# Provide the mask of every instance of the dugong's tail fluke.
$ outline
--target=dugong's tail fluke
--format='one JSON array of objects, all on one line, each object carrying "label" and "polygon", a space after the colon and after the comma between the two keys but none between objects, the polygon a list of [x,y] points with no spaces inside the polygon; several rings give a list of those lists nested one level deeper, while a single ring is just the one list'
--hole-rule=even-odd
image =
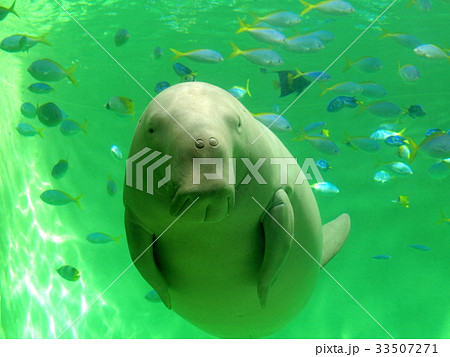
[{"label": "dugong's tail fluke", "polygon": [[350,227],[350,218],[348,214],[344,213],[334,220],[329,222],[323,226],[323,243],[321,265],[324,266],[332,259],[341,248],[345,242],[349,233]]}]

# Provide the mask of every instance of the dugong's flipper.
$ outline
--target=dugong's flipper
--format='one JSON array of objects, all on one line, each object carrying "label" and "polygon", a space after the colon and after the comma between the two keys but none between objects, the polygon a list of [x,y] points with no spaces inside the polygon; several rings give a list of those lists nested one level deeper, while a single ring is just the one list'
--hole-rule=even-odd
[{"label": "dugong's flipper", "polygon": [[323,226],[323,243],[321,265],[323,266],[327,264],[336,254],[344,244],[347,238],[350,228],[350,218],[348,214],[342,214],[337,218],[329,222]]},{"label": "dugong's flipper", "polygon": [[267,209],[268,213],[264,213],[261,220],[263,226],[265,243],[264,248],[264,255],[257,282],[257,290],[261,306],[264,307],[269,289],[275,281],[281,268],[285,262],[289,254],[292,244],[292,238],[294,230],[294,213],[291,203],[287,194],[283,189],[279,189],[274,195]]},{"label": "dugong's flipper", "polygon": [[161,299],[168,309],[172,308],[167,284],[154,260],[153,251],[154,234],[147,231],[139,224],[134,214],[126,207],[125,214],[125,222],[127,238],[131,258],[139,272],[158,294]]}]

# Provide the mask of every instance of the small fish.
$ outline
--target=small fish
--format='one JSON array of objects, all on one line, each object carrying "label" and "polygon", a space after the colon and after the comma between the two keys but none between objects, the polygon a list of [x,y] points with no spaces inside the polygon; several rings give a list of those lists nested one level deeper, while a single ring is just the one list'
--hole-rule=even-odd
[{"label": "small fish", "polygon": [[332,167],[327,161],[323,159],[320,159],[316,161],[316,165],[321,171],[326,172],[330,169],[332,169]]},{"label": "small fish", "polygon": [[385,88],[381,85],[377,83],[371,82],[362,82],[360,83],[359,83],[362,89],[361,94],[366,97],[375,98],[383,97],[387,95],[387,92]]},{"label": "small fish", "polygon": [[37,107],[36,111],[39,121],[43,124],[49,127],[53,127],[58,125],[62,122],[64,114],[62,110],[53,102],[49,102]]},{"label": "small fish", "polygon": [[349,146],[355,150],[360,150],[369,153],[374,153],[380,150],[380,145],[377,141],[372,139],[368,137],[359,136],[357,137],[350,137],[346,131],[345,134],[346,136],[343,142],[344,143]]},{"label": "small fish", "polygon": [[399,132],[394,132],[394,131],[381,128],[380,128],[371,134],[370,138],[379,141],[383,141],[383,143],[386,139],[387,138],[391,136],[403,136],[404,131],[405,133],[406,128],[403,129]]},{"label": "small fish", "polygon": [[114,159],[116,159],[118,161],[122,160],[123,156],[121,149],[116,145],[112,145],[110,149],[110,151]]},{"label": "small fish", "polygon": [[450,218],[446,218],[446,217],[443,210],[441,209],[440,211],[441,215],[441,219],[434,224],[438,225],[436,224],[446,223],[450,224]]},{"label": "small fish", "polygon": [[189,74],[191,75],[185,75],[180,78],[180,82],[192,82],[196,81],[196,75],[195,75]]},{"label": "small fish", "polygon": [[387,260],[392,258],[391,256],[387,255],[375,255],[377,256],[373,256],[372,258],[378,260]]},{"label": "small fish", "polygon": [[335,85],[331,87],[322,87],[324,88],[320,95],[320,97],[324,95],[328,92],[330,91],[335,93],[338,94],[351,96],[354,95],[361,93],[363,89],[362,88],[360,84],[355,82],[343,82]]},{"label": "small fish", "polygon": [[161,58],[163,55],[163,49],[162,51],[161,47],[157,46],[157,48],[156,46],[152,53],[152,58],[153,60],[157,60],[161,59]]},{"label": "small fish", "polygon": [[408,64],[401,67],[399,62],[399,67],[398,72],[400,76],[405,82],[409,83],[413,83],[420,79],[420,74],[417,68],[412,65]]},{"label": "small fish", "polygon": [[115,97],[111,97],[105,105],[105,108],[112,111],[116,113],[116,114],[128,116],[131,115],[134,121],[135,107],[135,105],[132,99],[126,97],[116,96]]},{"label": "small fish", "polygon": [[397,156],[401,158],[409,160],[410,158],[410,150],[408,146],[406,145],[402,145],[398,147],[397,152]]},{"label": "small fish", "polygon": [[20,17],[19,16],[15,10],[14,11],[14,7],[16,3],[16,1],[14,1],[12,5],[8,8],[7,8],[0,6],[0,21],[4,20],[8,15],[10,12],[18,17]]},{"label": "small fish", "polygon": [[359,112],[356,114],[359,115],[365,110],[369,111],[373,115],[384,118],[391,117],[397,117],[401,115],[407,114],[407,110],[391,102],[379,101],[366,106],[361,103]]},{"label": "small fish", "polygon": [[394,177],[387,172],[383,170],[380,170],[375,173],[373,178],[374,180],[375,181],[382,184],[386,183],[394,179]]},{"label": "small fish", "polygon": [[419,150],[427,156],[431,158],[445,159],[450,157],[450,135],[446,133],[440,132],[436,132],[431,135],[427,137],[423,140],[421,144],[417,145],[412,138],[407,138],[411,145],[412,150],[411,152],[410,163],[414,160]]},{"label": "small fish", "polygon": [[272,108],[273,112],[278,113],[280,112],[280,106],[278,104],[274,104]]},{"label": "small fish", "polygon": [[301,18],[295,13],[287,11],[278,11],[261,17],[251,12],[250,13],[255,19],[256,21],[263,22],[276,27],[291,27],[296,25],[301,22]]},{"label": "small fish", "polygon": [[68,204],[72,202],[76,203],[79,208],[81,209],[81,204],[80,206],[79,200],[83,197],[84,193],[79,196],[75,198],[66,193],[59,190],[56,190],[50,189],[45,191],[40,195],[41,200],[48,204],[56,206],[59,206]]},{"label": "small fish", "polygon": [[386,138],[384,142],[388,145],[391,146],[398,147],[406,145],[404,144],[409,144],[408,140],[405,138],[399,135],[394,135]]},{"label": "small fish", "polygon": [[67,119],[68,120],[63,120],[60,126],[60,130],[62,134],[66,136],[70,136],[82,131],[87,135],[88,135],[86,128],[88,121],[86,120],[83,125],[81,125],[75,121]]},{"label": "small fish", "polygon": [[450,158],[448,158],[439,161],[431,165],[428,170],[428,174],[434,179],[442,180],[448,177],[450,173]]},{"label": "small fish", "polygon": [[117,192],[117,187],[115,182],[112,178],[111,175],[109,175],[106,187],[107,192],[110,196],[114,196]]},{"label": "small fish", "polygon": [[205,63],[218,63],[224,61],[223,56],[219,52],[209,49],[200,49],[187,52],[184,53],[171,48],[169,49],[176,55],[171,59],[173,60],[177,59],[181,57],[185,57],[193,61]]},{"label": "small fish", "polygon": [[318,182],[310,186],[317,192],[326,195],[334,195],[339,193],[340,192],[338,188],[333,184],[329,182]]},{"label": "small fish", "polygon": [[387,38],[391,38],[393,39],[400,45],[413,50],[414,49],[421,45],[421,42],[414,36],[409,34],[403,33],[389,33],[386,29],[381,26],[380,27],[384,34],[378,38],[380,39]]},{"label": "small fish", "polygon": [[443,50],[437,46],[436,46],[432,44],[424,44],[415,48],[414,51],[417,55],[424,57],[428,59],[437,60],[447,59],[448,61],[450,58],[450,56]]},{"label": "small fish", "polygon": [[431,248],[427,247],[423,245],[418,245],[414,244],[412,245],[407,245],[407,246],[416,250],[424,252],[429,251],[431,251]]},{"label": "small fish", "polygon": [[129,32],[125,29],[120,29],[115,35],[114,41],[116,46],[119,47],[124,45],[129,40],[130,36]]},{"label": "small fish", "polygon": [[151,290],[145,295],[145,299],[153,303],[158,303],[162,302],[162,301],[158,294],[155,290]]},{"label": "small fish", "polygon": [[444,131],[440,129],[436,128],[430,128],[429,130],[428,128],[425,134],[425,137],[431,136],[433,134],[437,132],[441,132],[444,133]]},{"label": "small fish", "polygon": [[353,108],[357,107],[360,102],[355,99],[357,98],[353,97],[343,96],[339,96],[334,98],[328,103],[327,111],[332,112],[336,112],[341,109],[346,107],[349,108]]},{"label": "small fish", "polygon": [[380,166],[384,167],[389,171],[395,175],[405,176],[409,175],[413,175],[413,172],[410,167],[406,164],[402,162],[381,162],[377,157],[377,163],[376,167]]},{"label": "small fish", "polygon": [[122,236],[122,235],[115,237],[112,236],[108,234],[101,232],[94,232],[96,233],[91,233],[87,235],[86,239],[90,242],[96,244],[103,244],[108,243],[114,241],[120,244],[119,240]]},{"label": "small fish", "polygon": [[55,89],[51,86],[45,83],[34,83],[30,85],[29,85],[27,89],[31,92],[37,94],[48,94],[55,91]]},{"label": "small fish", "polygon": [[21,34],[17,34],[4,38],[0,44],[0,49],[10,53],[14,53],[18,52],[27,51],[36,45],[36,44],[41,43],[45,44],[49,46],[53,45],[45,39],[48,35],[48,33],[39,37],[35,37]]},{"label": "small fish", "polygon": [[252,114],[254,118],[275,132],[281,132],[290,131],[293,129],[292,128],[289,122],[286,118],[275,113],[258,113],[256,114]]},{"label": "small fish", "polygon": [[421,105],[411,105],[407,110],[407,114],[413,118],[425,116],[426,114],[425,110],[424,109]]},{"label": "small fish", "polygon": [[21,110],[22,115],[29,119],[33,119],[36,115],[36,110],[35,106],[32,103],[26,102],[24,103],[23,103],[20,110]]},{"label": "small fish", "polygon": [[160,93],[171,86],[167,81],[161,81],[157,83],[154,89],[155,92],[159,94]]},{"label": "small fish", "polygon": [[324,121],[320,122],[315,122],[308,125],[303,128],[303,129],[305,132],[309,132],[315,130],[317,130],[321,128],[326,125],[326,122],[322,122]]},{"label": "small fish", "polygon": [[239,55],[241,55],[250,62],[264,67],[269,67],[282,65],[284,63],[281,57],[277,52],[267,49],[261,48],[251,49],[243,51],[238,48],[232,41],[231,44],[233,51],[228,58],[233,58]]},{"label": "small fish", "polygon": [[323,136],[319,135],[312,135],[308,136],[303,129],[300,129],[300,135],[294,140],[299,141],[305,140],[309,142],[315,149],[324,154],[331,155],[336,155],[339,153],[339,149],[335,143],[329,139]]},{"label": "small fish", "polygon": [[69,70],[65,70],[62,66],[50,59],[42,59],[34,61],[29,67],[28,71],[34,78],[40,81],[47,82],[54,82],[59,81],[67,77],[74,85],[78,85],[76,80],[73,75],[74,72],[78,64],[74,64]]},{"label": "small fish", "polygon": [[410,201],[408,196],[406,196],[400,195],[396,200],[392,200],[392,202],[397,203],[401,204],[399,205],[406,207],[404,208],[409,208],[410,206]]},{"label": "small fish", "polygon": [[266,27],[255,27],[245,23],[242,19],[238,18],[239,23],[240,27],[236,32],[238,34],[244,32],[248,32],[251,36],[257,40],[270,44],[275,45],[280,45],[286,43],[286,38],[284,34],[272,28]]},{"label": "small fish", "polygon": [[410,0],[408,7],[412,6],[414,4],[422,11],[426,12],[430,10],[431,9],[431,5],[430,0]]},{"label": "small fish", "polygon": [[302,77],[312,82],[312,81],[316,80],[318,82],[324,82],[328,81],[332,79],[330,75],[324,72],[318,71],[308,72],[302,73],[299,69],[295,68],[297,73],[293,78],[294,79],[301,77]]},{"label": "small fish", "polygon": [[328,0],[322,1],[316,4],[311,4],[303,0],[299,0],[301,4],[307,7],[300,13],[300,17],[305,14],[314,9],[319,11],[323,13],[334,15],[342,15],[349,14],[355,12],[355,10],[351,4],[345,1],[335,0]]},{"label": "small fish", "polygon": [[251,94],[249,90],[249,79],[247,79],[246,86],[245,88],[238,86],[234,86],[230,89],[227,91],[231,94],[236,98],[239,100],[240,100],[246,95],[244,94],[248,94],[249,97],[251,97]]},{"label": "small fish", "polygon": [[190,75],[197,76],[197,72],[193,72],[191,69],[184,65],[178,62],[175,62],[172,67],[178,76],[182,77],[186,75]]},{"label": "small fish", "polygon": [[347,57],[345,57],[346,63],[347,61],[347,66],[344,68],[342,72],[346,72],[348,69],[353,68],[361,72],[366,73],[374,73],[378,71],[383,68],[383,65],[380,60],[374,57],[362,57],[358,59],[353,62]]},{"label": "small fish", "polygon": [[38,135],[42,138],[43,138],[42,131],[45,129],[37,129],[35,128],[31,125],[27,123],[20,123],[16,126],[16,130],[20,133],[19,134],[26,137],[32,137],[36,135]]},{"label": "small fish", "polygon": [[57,269],[56,270],[60,276],[66,280],[71,281],[77,281],[80,277],[81,275],[79,271],[75,268],[69,265],[64,265]]},{"label": "small fish", "polygon": [[334,34],[328,31],[323,30],[319,30],[309,33],[305,34],[308,35],[313,36],[319,38],[322,43],[327,43],[332,42],[336,38]]},{"label": "small fish", "polygon": [[57,162],[52,169],[51,173],[52,177],[56,179],[60,179],[63,177],[64,177],[68,170],[69,165],[67,160],[62,159]]},{"label": "small fish", "polygon": [[279,78],[278,82],[274,81],[274,90],[280,89],[280,97],[286,96],[292,93],[300,94],[305,88],[309,86],[311,82],[306,79],[302,77],[295,78],[297,72],[293,71],[277,71]]},{"label": "small fish", "polygon": [[318,37],[310,35],[298,35],[286,39],[286,41],[282,46],[284,50],[295,53],[308,54],[317,52],[324,49],[325,47],[322,41]]}]

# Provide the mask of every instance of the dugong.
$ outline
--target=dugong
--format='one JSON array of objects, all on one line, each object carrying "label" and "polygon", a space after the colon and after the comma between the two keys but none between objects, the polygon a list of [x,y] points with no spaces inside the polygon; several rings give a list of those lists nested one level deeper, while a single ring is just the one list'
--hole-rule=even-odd
[{"label": "dugong", "polygon": [[[157,95],[146,108],[137,125],[127,161],[127,176],[124,188],[125,222],[128,245],[132,260],[142,276],[157,292],[166,306],[194,325],[215,336],[226,338],[251,338],[267,336],[280,330],[298,314],[311,296],[320,270],[337,252],[346,240],[350,226],[349,216],[344,214],[322,227],[318,206],[304,174],[287,149],[273,133],[255,119],[241,103],[226,91],[213,85],[200,82],[186,82],[172,86]],[[284,171],[282,164],[275,164],[282,159],[294,160]],[[223,165],[212,163],[211,159],[223,161]],[[144,151],[150,155],[138,160]],[[193,165],[200,160],[204,161],[202,165]],[[146,188],[143,182],[151,186]]]}]

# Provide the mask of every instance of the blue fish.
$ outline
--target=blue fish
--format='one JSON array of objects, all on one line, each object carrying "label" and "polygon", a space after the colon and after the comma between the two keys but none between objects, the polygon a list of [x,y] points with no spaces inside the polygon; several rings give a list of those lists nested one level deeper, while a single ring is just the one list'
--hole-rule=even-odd
[{"label": "blue fish", "polygon": [[349,108],[353,108],[357,107],[359,103],[356,99],[355,97],[342,96],[338,96],[331,100],[328,105],[327,110],[327,111],[332,112],[336,112],[341,109],[346,107]]},{"label": "blue fish", "polygon": [[321,128],[326,125],[326,122],[322,122],[324,121],[320,122],[315,122],[308,125],[303,128],[303,129],[305,132],[309,132],[315,130],[317,130]]},{"label": "blue fish", "polygon": [[339,189],[333,184],[329,182],[323,182],[318,182],[310,186],[315,190],[315,191],[324,195],[334,195],[339,193]]},{"label": "blue fish", "polygon": [[115,160],[120,161],[123,157],[123,155],[121,149],[116,145],[112,145],[110,149],[112,155]]},{"label": "blue fish", "polygon": [[122,235],[115,237],[112,236],[108,234],[101,232],[96,232],[88,235],[87,235],[86,239],[90,242],[96,244],[103,244],[108,243],[114,241],[120,244],[119,240],[122,236]]},{"label": "blue fish", "polygon": [[258,114],[253,114],[254,118],[256,119],[263,124],[271,129],[272,131],[277,132],[291,131],[293,129],[292,128],[289,122],[286,118],[275,113],[256,113]]},{"label": "blue fish", "polygon": [[88,121],[86,120],[83,125],[82,125],[72,120],[68,120],[68,119],[62,121],[60,128],[61,133],[66,136],[70,136],[82,131],[87,135],[88,135],[86,128]]},{"label": "blue fish", "polygon": [[391,256],[387,255],[375,255],[377,256],[373,256],[372,258],[378,260],[387,260],[391,258]]},{"label": "blue fish", "polygon": [[385,88],[381,85],[377,83],[371,82],[361,82],[360,85],[362,89],[362,90],[361,94],[366,97],[375,98],[383,97],[387,95],[387,92]]},{"label": "blue fish", "polygon": [[331,155],[336,155],[339,153],[339,149],[335,143],[328,138],[323,136],[319,134],[315,135],[307,135],[302,128],[300,129],[300,133],[299,137],[293,140],[300,141],[305,140],[309,142],[315,149],[324,154]]},{"label": "blue fish", "polygon": [[22,115],[29,119],[33,119],[36,115],[36,110],[35,106],[32,103],[26,102],[24,103],[23,103],[20,110],[21,110]]},{"label": "blue fish", "polygon": [[107,193],[111,196],[115,195],[117,192],[117,187],[115,182],[110,175],[108,179],[106,187],[107,191]]},{"label": "blue fish", "polygon": [[181,77],[182,77],[186,75],[192,75],[196,76],[197,74],[197,73],[192,71],[191,69],[184,65],[180,63],[176,62],[177,63],[174,63],[172,67],[173,67],[174,71]]},{"label": "blue fish", "polygon": [[425,110],[424,109],[421,105],[411,105],[407,110],[407,114],[413,118],[425,116],[426,114]]},{"label": "blue fish", "polygon": [[251,94],[249,88],[249,78],[246,83],[246,87],[245,88],[240,86],[234,86],[228,90],[229,93],[233,95],[236,99],[241,100],[247,93],[251,98]]},{"label": "blue fish", "polygon": [[162,302],[162,301],[158,294],[155,290],[151,290],[145,295],[145,299],[153,303],[158,303]]},{"label": "blue fish", "polygon": [[332,167],[327,161],[323,159],[320,159],[316,161],[316,165],[321,171],[325,172],[332,168]]},{"label": "blue fish", "polygon": [[426,251],[431,251],[431,248],[427,247],[423,245],[419,245],[413,244],[414,245],[409,245],[407,246],[416,250],[425,252]]},{"label": "blue fish", "polygon": [[317,80],[317,82],[325,82],[331,80],[332,78],[330,75],[325,72],[318,71],[306,72],[304,73],[300,71],[300,70],[296,68],[297,74],[292,78],[293,80],[300,77],[303,77],[308,80],[311,81]]},{"label": "blue fish", "polygon": [[0,49],[4,50],[4,51],[12,53],[24,51],[27,51],[38,43],[43,43],[49,46],[53,45],[46,40],[48,33],[40,37],[34,37],[26,35],[20,34],[13,35],[8,37],[4,38],[0,44]]},{"label": "blue fish", "polygon": [[399,135],[394,135],[386,138],[384,141],[387,145],[397,147],[401,146],[405,144],[408,144],[408,140],[403,137]]},{"label": "blue fish", "polygon": [[81,196],[75,197],[75,198],[64,192],[57,190],[50,189],[45,191],[40,195],[41,200],[48,204],[52,205],[57,206],[65,205],[72,202],[76,203],[79,208],[81,209],[81,205],[80,205],[79,201],[82,197],[84,194],[79,195]]},{"label": "blue fish", "polygon": [[20,17],[14,9],[16,2],[15,0],[12,5],[8,8],[7,8],[0,6],[0,21],[4,20],[8,15],[10,12],[18,17]]},{"label": "blue fish", "polygon": [[284,63],[280,55],[276,52],[268,49],[262,48],[251,49],[242,51],[231,41],[232,48],[233,46],[233,51],[228,58],[232,58],[241,55],[248,61],[263,67],[269,67],[276,66],[284,64]]},{"label": "blue fish", "polygon": [[184,53],[174,49],[170,47],[170,50],[176,55],[171,59],[173,60],[177,59],[181,57],[186,57],[193,61],[205,63],[218,63],[224,61],[223,56],[218,52],[214,50],[208,49],[200,49],[191,51]]},{"label": "blue fish", "polygon": [[114,40],[115,43],[117,47],[119,47],[123,45],[129,40],[130,36],[129,32],[125,29],[120,29],[116,34]]},{"label": "blue fish", "polygon": [[53,127],[58,125],[62,122],[64,113],[62,111],[55,103],[50,102],[38,107],[36,111],[39,121],[46,126]]},{"label": "blue fish", "polygon": [[76,80],[73,75],[74,72],[78,64],[74,64],[69,70],[65,70],[61,65],[50,59],[41,59],[36,61],[35,61],[29,66],[28,71],[34,78],[40,81],[47,82],[54,82],[59,81],[67,77],[74,85],[78,85]]},{"label": "blue fish", "polygon": [[160,93],[164,90],[170,87],[170,84],[166,81],[161,81],[157,83],[154,89],[156,93]]},{"label": "blue fish", "polygon": [[394,177],[387,172],[383,170],[379,171],[377,171],[374,175],[373,179],[377,182],[383,184],[388,182],[392,180]]},{"label": "blue fish", "polygon": [[51,174],[53,178],[58,179],[62,178],[67,173],[68,169],[68,161],[63,159],[60,159],[57,164],[56,163],[52,169],[52,170]]},{"label": "blue fish", "polygon": [[159,60],[163,55],[163,49],[162,51],[161,47],[158,46],[153,50],[152,57],[154,60]]},{"label": "blue fish", "polygon": [[45,83],[34,83],[27,87],[27,89],[31,92],[37,94],[47,94],[52,92],[56,90],[51,86]]},{"label": "blue fish", "polygon": [[426,137],[431,136],[433,134],[437,132],[443,132],[443,131],[437,128],[430,128],[429,130],[428,128],[425,134]]},{"label": "blue fish", "polygon": [[36,135],[38,135],[42,138],[43,138],[42,131],[43,131],[43,127],[42,129],[37,129],[35,128],[31,125],[27,123],[20,123],[16,126],[16,130],[20,133],[19,134],[26,137],[32,137]]},{"label": "blue fish", "polygon": [[431,165],[428,170],[428,174],[434,179],[438,179],[440,180],[444,179],[448,177],[450,173],[450,158],[448,158],[439,161]]},{"label": "blue fish", "polygon": [[376,152],[380,150],[380,144],[375,140],[368,137],[364,137],[360,136],[356,137],[350,137],[347,132],[345,132],[345,136],[346,136],[343,142],[344,143],[350,147],[355,150],[359,149],[360,150],[368,153],[372,153]]}]

